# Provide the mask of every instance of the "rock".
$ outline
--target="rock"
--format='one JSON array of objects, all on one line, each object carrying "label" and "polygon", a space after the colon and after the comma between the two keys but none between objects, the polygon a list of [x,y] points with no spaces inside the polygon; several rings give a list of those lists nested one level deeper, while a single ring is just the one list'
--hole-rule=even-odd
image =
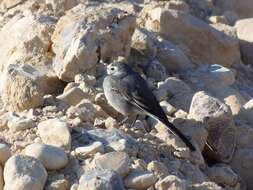
[{"label": "rock", "polygon": [[223,16],[212,16],[208,19],[213,23],[217,23],[224,24],[228,25],[229,23],[226,17],[222,15]]},{"label": "rock", "polygon": [[[33,65],[36,69],[40,69],[42,67],[48,71],[51,70],[47,68],[51,61],[49,49],[51,44],[51,37],[56,21],[54,17],[43,15],[38,14],[34,15],[31,14],[26,16],[21,16],[20,14],[14,17],[1,29],[1,33],[0,38],[2,42],[0,46],[2,50],[0,53],[1,60],[0,61],[0,71],[2,72],[8,68],[10,64],[16,63]],[[9,2],[8,0],[4,2]]]},{"label": "rock", "polygon": [[130,160],[129,155],[123,152],[110,152],[95,158],[94,160],[94,164],[96,168],[103,170],[112,170],[116,172],[123,177],[127,175],[130,169]]},{"label": "rock", "polygon": [[75,78],[75,83],[80,83],[84,82],[86,85],[90,86],[94,86],[96,83],[96,77],[91,75],[85,74],[86,75],[82,74],[76,74],[74,80]]},{"label": "rock", "polygon": [[161,180],[157,182],[155,186],[157,190],[166,190],[170,189],[177,190],[186,190],[186,181],[181,179],[174,175],[168,175],[168,176]]},{"label": "rock", "polygon": [[3,190],[4,184],[3,173],[3,169],[1,165],[0,166],[0,190]]},{"label": "rock", "polygon": [[25,1],[23,0],[3,0],[2,2],[1,0],[0,8],[1,6],[1,10],[7,10],[12,8],[18,5],[23,3]]},{"label": "rock", "polygon": [[0,131],[2,131],[8,128],[8,121],[12,120],[12,119],[17,117],[17,115],[13,112],[7,112],[5,113],[0,116]]},{"label": "rock", "polygon": [[176,108],[169,103],[170,102],[165,101],[161,101],[160,104],[160,105],[163,109],[164,111],[167,115],[171,115],[176,112]]},{"label": "rock", "polygon": [[56,118],[55,119],[51,119],[44,121],[40,122],[38,125],[38,131],[39,135],[41,138],[43,143],[59,147],[63,148],[67,150],[70,150],[71,146],[71,136],[68,128],[68,124],[67,123]]},{"label": "rock", "polygon": [[140,190],[144,189],[143,190],[148,188],[154,184],[155,184],[156,180],[157,180],[154,174],[150,172],[144,171],[133,170],[124,180],[124,182],[126,187],[139,190],[140,188]]},{"label": "rock", "polygon": [[107,117],[107,119],[105,121],[105,126],[107,129],[114,128],[119,128],[119,124],[116,119],[115,119],[111,117]]},{"label": "rock", "polygon": [[[4,165],[7,160],[11,157],[11,152],[9,146],[8,146],[5,144],[0,144],[0,164]],[[0,186],[1,188],[1,184]]]},{"label": "rock", "polygon": [[236,129],[236,133],[237,141],[236,140],[237,146],[236,144],[237,149],[253,148],[253,129],[250,125],[244,124],[240,124],[242,125],[238,125]]},{"label": "rock", "polygon": [[3,85],[1,91],[2,99],[7,110],[17,111],[21,111],[40,106],[43,104],[43,97],[45,92],[44,83],[45,77],[38,71],[34,67],[27,65],[10,64],[5,73],[2,77],[3,81]]},{"label": "rock", "polygon": [[251,171],[252,171],[253,165],[253,161],[252,163],[253,157],[253,149],[251,148],[247,148],[243,149],[237,149],[233,158],[230,165],[231,165],[232,169],[246,182],[247,188],[247,189],[251,189],[253,188],[253,184],[252,179],[253,175]]},{"label": "rock", "polygon": [[201,183],[194,184],[189,188],[191,188],[195,190],[224,190],[224,189],[216,184],[217,183],[211,182],[205,182]]},{"label": "rock", "polygon": [[30,118],[22,117],[13,117],[12,119],[8,121],[8,125],[7,123],[9,129],[13,132],[21,131],[27,129],[33,128],[37,126],[36,125],[34,121]]},{"label": "rock", "polygon": [[234,154],[236,140],[234,123],[233,122],[231,110],[223,103],[219,100],[211,96],[204,91],[200,91],[195,94],[192,100],[190,111],[190,117],[198,121],[205,123],[209,134],[207,140],[209,144],[217,150],[217,157],[224,162],[229,162]]},{"label": "rock", "polygon": [[139,146],[135,139],[128,135],[118,129],[113,128],[111,129],[105,129],[107,130],[101,129],[97,129],[89,130],[87,133],[88,137],[93,141],[99,141],[103,143],[105,147],[105,152],[108,152],[112,150],[117,151],[127,152],[129,155],[134,156],[137,154]]},{"label": "rock", "polygon": [[74,106],[78,104],[82,99],[87,98],[87,96],[81,89],[77,87],[74,87],[69,90],[58,96],[56,97],[59,99],[69,104],[70,105]]},{"label": "rock", "polygon": [[59,0],[61,1],[57,0],[46,0],[46,2],[44,3],[51,5],[56,15],[63,15],[65,11],[66,11],[72,8],[78,4],[78,0]]},{"label": "rock", "polygon": [[210,84],[212,86],[222,85],[220,86],[228,86],[232,85],[235,81],[235,74],[232,70],[221,65],[214,64],[212,65],[201,65],[196,69],[187,71],[184,76],[185,77],[189,79],[192,83],[199,87],[204,88],[210,88]]},{"label": "rock", "polygon": [[[251,53],[253,50],[253,38],[252,34],[253,26],[253,19],[251,18],[247,19],[243,19],[236,22],[237,35],[240,41],[240,48],[242,56],[242,59],[245,64],[248,64],[253,65],[253,57]],[[252,6],[253,8],[253,4],[252,2]]]},{"label": "rock", "polygon": [[[143,10],[141,14],[142,19],[139,23],[140,26],[144,27],[149,30],[159,33],[163,38],[174,43],[187,48],[188,54],[193,60],[199,64],[205,63],[212,64],[219,64],[225,66],[229,66],[239,61],[240,57],[239,44],[238,39],[231,37],[215,29],[207,24],[201,20],[194,17],[186,13],[179,11],[172,10],[159,7],[155,7],[151,5],[147,5]],[[214,48],[210,50],[210,47],[214,47]],[[206,46],[207,43],[211,46]]]},{"label": "rock", "polygon": [[45,169],[41,163],[37,159],[27,156],[19,155],[15,155],[8,159],[8,160],[5,165],[4,172],[5,190],[25,190],[23,189],[30,190],[43,190],[45,183],[47,179],[47,173]]},{"label": "rock", "polygon": [[162,162],[156,161],[152,161],[147,165],[147,169],[151,172],[154,173],[156,177],[160,179],[165,177],[169,175],[169,172],[166,166],[166,164],[165,166]]},{"label": "rock", "polygon": [[189,69],[193,67],[193,66],[190,60],[189,59],[179,47],[168,41],[164,39],[160,38],[159,37],[157,44],[157,57],[158,61],[164,65],[168,71],[173,72],[175,72]]},{"label": "rock", "polygon": [[86,146],[79,147],[75,149],[75,154],[76,156],[84,159],[85,158],[95,154],[99,152],[100,153],[104,153],[104,147],[103,143],[100,142],[100,141],[96,141],[91,144]]},{"label": "rock", "polygon": [[145,72],[148,78],[149,77],[155,79],[155,81],[158,81],[165,80],[167,75],[166,68],[157,60],[155,59],[150,62],[149,63],[146,68],[145,71]]},{"label": "rock", "polygon": [[221,164],[217,164],[208,169],[208,175],[210,180],[216,183],[224,186],[227,185],[233,187],[237,184],[238,180],[239,179],[237,175],[229,166]]},{"label": "rock", "polygon": [[90,3],[86,4],[80,4],[67,12],[58,22],[54,33],[52,37],[53,45],[53,50],[56,54],[54,61],[54,69],[60,79],[67,81],[73,81],[76,74],[88,72],[94,70],[99,57],[98,53],[101,52],[101,57],[104,61],[114,56],[121,55],[127,56],[130,49],[130,40],[135,27],[135,17],[131,15],[128,11],[124,11],[119,8],[121,7],[117,5],[113,7],[107,4],[99,4],[95,5]]},{"label": "rock", "polygon": [[253,120],[252,116],[253,112],[253,99],[250,100],[244,104],[242,109],[240,110],[239,117],[241,120],[245,120],[247,123],[251,125],[252,123],[253,125]]},{"label": "rock", "polygon": [[94,170],[83,174],[80,179],[79,181],[79,185],[78,190],[96,190],[94,189],[101,190],[112,190],[116,189],[119,190],[123,190],[125,189],[123,185],[122,181],[119,175],[115,172],[108,170]]},{"label": "rock", "polygon": [[59,148],[54,146],[36,143],[32,143],[34,144],[28,145],[25,149],[25,153],[28,157],[29,156],[36,158],[41,161],[45,168],[49,170],[55,170],[60,169],[66,166],[68,162],[68,158],[66,153],[65,153],[63,149]]},{"label": "rock", "polygon": [[154,93],[159,101],[167,101],[172,105],[178,109],[181,109],[185,111],[188,111],[190,106],[193,93],[191,89],[188,84],[187,84],[183,81],[177,78],[173,77],[168,77],[165,81],[159,82],[157,85],[157,90],[154,91]]},{"label": "rock", "polygon": [[46,186],[45,190],[69,190],[69,188],[68,181],[65,179],[56,179],[58,180],[53,180],[55,181],[50,182],[50,184]]},{"label": "rock", "polygon": [[250,0],[242,0],[239,2],[235,0],[224,0],[222,1],[215,1],[214,5],[222,11],[222,12],[227,11],[234,11],[240,18],[244,18],[253,17],[252,8],[253,10],[253,2]]}]

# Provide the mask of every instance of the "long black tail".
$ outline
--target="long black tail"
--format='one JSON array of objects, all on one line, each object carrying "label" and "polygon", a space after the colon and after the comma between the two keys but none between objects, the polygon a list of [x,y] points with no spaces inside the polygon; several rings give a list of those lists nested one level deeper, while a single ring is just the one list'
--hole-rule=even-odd
[{"label": "long black tail", "polygon": [[173,134],[177,136],[188,146],[191,151],[196,151],[196,149],[193,145],[182,132],[178,129],[170,122],[166,119],[165,119],[162,121],[161,122],[166,125]]}]

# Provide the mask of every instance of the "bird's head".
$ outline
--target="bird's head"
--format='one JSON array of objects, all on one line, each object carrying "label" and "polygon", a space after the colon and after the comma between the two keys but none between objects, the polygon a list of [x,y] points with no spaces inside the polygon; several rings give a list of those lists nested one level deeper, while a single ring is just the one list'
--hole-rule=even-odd
[{"label": "bird's head", "polygon": [[130,66],[128,66],[124,60],[120,60],[122,61],[116,61],[112,63],[107,66],[107,73],[108,75],[119,76],[123,76],[129,72],[129,69],[131,69]]}]

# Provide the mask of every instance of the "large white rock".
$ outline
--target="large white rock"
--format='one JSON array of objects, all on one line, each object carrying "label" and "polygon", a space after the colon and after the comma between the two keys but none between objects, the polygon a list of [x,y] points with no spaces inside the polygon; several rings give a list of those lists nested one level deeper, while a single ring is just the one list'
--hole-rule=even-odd
[{"label": "large white rock", "polygon": [[67,150],[70,150],[71,146],[71,136],[68,128],[68,124],[67,123],[56,118],[55,119],[51,119],[44,121],[40,122],[38,126],[38,132],[43,142],[43,143],[59,147],[63,148]]},{"label": "large white rock", "polygon": [[68,158],[67,155],[63,149],[50,145],[41,144],[37,143],[33,143],[35,144],[28,145],[25,149],[25,153],[28,157],[29,156],[36,158],[41,161],[45,168],[49,170],[55,170],[60,169],[66,166],[68,162]]},{"label": "large white rock", "polygon": [[159,7],[155,7],[151,5],[147,5],[143,10],[141,14],[142,18],[138,24],[154,32],[158,32],[162,37],[185,48],[188,55],[197,63],[201,64],[205,63],[212,64],[218,64],[226,66],[229,66],[239,61],[240,59],[239,42],[237,38],[230,37],[210,26],[205,22],[186,13],[169,9]]},{"label": "large white rock", "polygon": [[168,176],[161,180],[156,183],[155,186],[157,190],[166,190],[170,189],[177,190],[186,190],[186,181],[181,179],[174,175],[168,175]]},{"label": "large white rock", "polygon": [[10,158],[6,163],[4,169],[4,179],[5,183],[4,190],[43,190],[45,183],[47,179],[47,173],[44,167],[41,163],[41,162],[34,158],[27,156],[19,155],[15,155]]},{"label": "large white rock", "polygon": [[[252,53],[253,49],[253,18],[248,18],[250,19],[243,19],[236,22],[237,35],[240,41],[240,48],[242,56],[244,63],[253,65],[253,57]],[[253,4],[252,2],[252,6],[253,8]]]},{"label": "large white rock", "polygon": [[73,81],[75,74],[94,71],[99,56],[99,52],[101,52],[101,58],[105,60],[118,55],[128,56],[130,48],[130,39],[135,27],[135,17],[128,12],[121,10],[119,5],[117,9],[116,6],[109,6],[108,4],[81,4],[68,11],[65,16],[61,17],[57,24],[56,29],[52,37],[53,45],[53,50],[56,54],[54,61],[54,69],[60,79],[67,81]]}]

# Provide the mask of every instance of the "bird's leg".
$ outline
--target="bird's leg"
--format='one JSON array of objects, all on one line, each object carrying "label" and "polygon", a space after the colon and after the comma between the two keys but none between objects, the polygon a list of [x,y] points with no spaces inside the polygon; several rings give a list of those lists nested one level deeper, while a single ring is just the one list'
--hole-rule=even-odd
[{"label": "bird's leg", "polygon": [[123,120],[119,122],[119,124],[120,126],[124,124],[129,118],[127,115]]},{"label": "bird's leg", "polygon": [[138,114],[137,114],[134,119],[130,126],[131,129],[134,125],[139,116]]}]

